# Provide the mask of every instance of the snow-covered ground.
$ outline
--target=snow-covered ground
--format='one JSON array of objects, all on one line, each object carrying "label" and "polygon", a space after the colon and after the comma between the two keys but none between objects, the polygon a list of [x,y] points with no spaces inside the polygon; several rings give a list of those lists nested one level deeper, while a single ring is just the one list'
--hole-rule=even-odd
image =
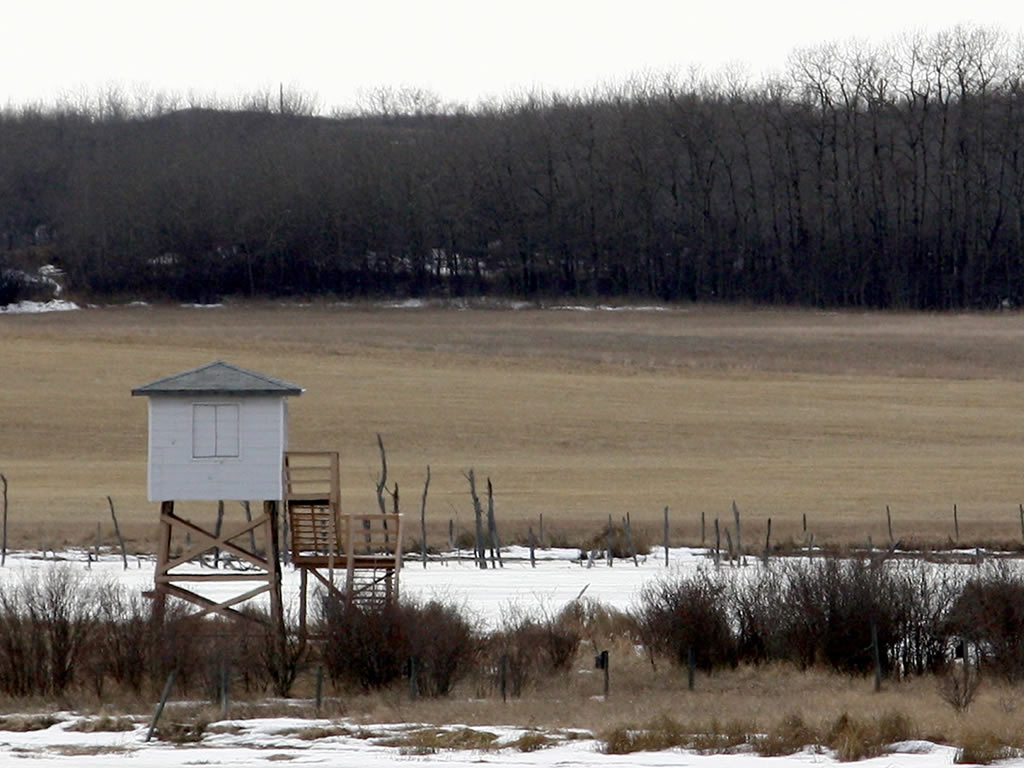
[{"label": "snow-covered ground", "polygon": [[[45,729],[21,733],[0,731],[0,766],[28,765],[41,768],[75,765],[124,766],[134,768],[165,768],[200,765],[219,766],[259,765],[280,762],[290,765],[327,765],[342,768],[368,768],[399,765],[439,765],[462,768],[487,764],[502,766],[662,768],[668,766],[704,766],[708,768],[796,768],[807,765],[831,765],[837,763],[829,753],[810,748],[788,757],[763,758],[749,752],[706,756],[680,750],[613,755],[601,754],[598,742],[590,738],[567,738],[567,734],[552,734],[550,746],[526,752],[514,745],[525,732],[521,729],[499,726],[472,729],[495,736],[490,748],[462,750],[385,746],[382,741],[400,741],[420,728],[416,725],[346,726],[343,722],[292,718],[229,720],[211,724],[199,743],[176,745],[158,741],[145,742],[148,725],[140,722],[130,731],[89,733],[73,730],[82,719],[70,714],[58,713],[59,722]],[[892,745],[892,753],[856,764],[868,768],[931,768],[952,763],[956,749],[924,742],[908,742]]]},{"label": "snow-covered ground", "polygon": [[33,314],[49,312],[68,311],[80,309],[78,305],[69,301],[57,299],[53,299],[45,302],[33,301],[23,301],[3,306],[0,306],[0,314]]},{"label": "snow-covered ground", "polygon": [[[413,725],[357,726],[346,722],[283,717],[211,723],[200,742],[182,745],[145,741],[148,725],[141,717],[130,731],[86,732],[76,726],[83,718],[72,713],[58,713],[48,727],[23,732],[4,729],[11,716],[0,718],[0,765],[66,766],[70,764],[136,767],[202,765],[224,766],[261,764],[267,761],[338,766],[379,766],[409,763],[454,766],[489,764],[512,766],[619,766],[634,768],[687,765],[714,768],[761,768],[835,764],[832,754],[812,747],[789,757],[761,758],[751,752],[706,756],[680,750],[605,756],[595,738],[549,733],[551,744],[539,750],[524,752],[513,743],[525,732],[505,724],[473,728],[496,735],[492,747],[486,750],[421,749],[383,744],[408,734]],[[419,561],[408,561],[402,572],[401,587],[405,595],[453,601],[486,624],[496,626],[510,610],[555,612],[582,593],[609,606],[628,608],[646,582],[694,569],[713,566],[701,550],[671,549],[668,567],[659,548],[635,565],[629,560],[617,560],[612,568],[603,561],[579,562],[577,550],[544,550],[536,568],[531,568],[525,548],[506,548],[504,568],[482,571],[466,558],[432,558],[425,569]],[[120,584],[129,589],[147,590],[152,586],[153,560],[131,557],[126,571],[118,555],[106,554],[92,564],[81,551],[51,554],[44,560],[35,553],[11,553],[0,573],[0,590],[46,569],[63,566],[80,572],[83,579]],[[952,763],[955,749],[922,741],[893,745],[891,754],[858,763],[866,767],[929,768]],[[284,599],[294,605],[299,579],[293,569],[285,568]],[[243,585],[206,589],[208,595],[223,598],[247,587]],[[760,567],[756,560],[749,561],[748,573]],[[1006,764],[1024,765],[1024,759]]]}]

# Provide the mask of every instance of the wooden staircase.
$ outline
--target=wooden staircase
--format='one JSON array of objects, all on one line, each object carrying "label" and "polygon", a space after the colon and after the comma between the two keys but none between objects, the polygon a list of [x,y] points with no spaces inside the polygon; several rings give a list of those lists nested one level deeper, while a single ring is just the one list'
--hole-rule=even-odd
[{"label": "wooden staircase", "polygon": [[[339,452],[290,452],[285,453],[285,507],[289,525],[292,563],[300,570],[300,631],[305,635],[309,576],[313,576],[329,593],[337,596],[348,604],[369,605],[397,601],[402,552],[402,516],[398,514],[354,514],[342,512],[340,498]],[[337,580],[344,573],[343,585],[339,587]]]}]

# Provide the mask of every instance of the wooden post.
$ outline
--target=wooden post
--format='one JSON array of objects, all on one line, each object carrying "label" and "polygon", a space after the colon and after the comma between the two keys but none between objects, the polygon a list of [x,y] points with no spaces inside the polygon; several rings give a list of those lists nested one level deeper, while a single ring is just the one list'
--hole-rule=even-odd
[{"label": "wooden post", "polygon": [[[4,474],[0,473],[0,484],[2,484],[2,541],[0,541],[0,566],[5,565],[6,560],[7,548],[8,496],[8,483]],[[1024,534],[1024,507],[1022,507],[1022,534]]]},{"label": "wooden post", "polygon": [[530,558],[531,568],[536,568],[535,553],[535,541],[532,523],[529,527],[529,534],[528,532],[529,542]]},{"label": "wooden post", "polygon": [[423,568],[427,568],[427,554],[428,552],[425,517],[425,512],[427,496],[431,477],[430,466],[427,464],[425,482],[421,502],[421,513],[420,517],[421,527],[421,552]]},{"label": "wooden post", "polygon": [[224,720],[228,719],[230,696],[230,667],[225,659],[221,665],[220,695],[221,715],[221,719]]},{"label": "wooden post", "polygon": [[[164,575],[167,566],[170,558],[170,548],[172,529],[170,518],[173,514],[175,503],[171,500],[161,501],[160,526],[158,537],[158,545],[156,571],[158,577]],[[162,627],[164,619],[167,593],[166,586],[159,578],[155,582],[154,595],[155,595],[153,616],[157,624]]]},{"label": "wooden post", "polygon": [[414,656],[409,659],[409,691],[410,699],[414,701],[419,698],[418,673],[419,659]]},{"label": "wooden post", "polygon": [[501,697],[503,702],[507,702],[507,679],[508,657],[505,653],[500,657],[499,674],[499,688]]},{"label": "wooden post", "polygon": [[449,551],[454,553],[455,549],[454,522],[450,517],[448,524],[448,533]]},{"label": "wooden post", "polygon": [[317,669],[315,687],[315,703],[317,715],[321,714],[322,704],[323,683],[324,677],[324,669],[322,665],[318,665]]},{"label": "wooden post", "polygon": [[767,522],[767,528],[763,560],[766,567],[769,563],[770,549],[770,541],[772,521],[771,517],[768,517]]},{"label": "wooden post", "polygon": [[476,491],[474,470],[471,468],[466,476],[469,482],[474,511],[476,540],[475,559],[478,566],[482,569],[487,569],[486,554],[484,546],[483,521],[483,511]]},{"label": "wooden post", "polygon": [[[250,502],[247,500],[241,502],[245,515],[247,523],[252,523],[252,516]],[[255,529],[250,529],[249,534],[250,546],[250,550],[253,554],[257,554],[256,538]]]},{"label": "wooden post", "polygon": [[491,564],[492,570],[495,566],[495,555],[498,563],[503,569],[503,563],[501,553],[501,544],[496,522],[494,506],[492,481],[488,476],[487,481],[488,505],[487,515],[489,534],[491,545]]},{"label": "wooden post", "polygon": [[273,500],[264,500],[264,511],[267,518],[267,545],[266,562],[270,587],[271,623],[276,635],[278,645],[276,650],[280,653],[284,653],[286,637],[281,587],[282,579],[278,533],[278,502]]},{"label": "wooden post", "polygon": [[613,560],[614,556],[613,552],[614,548],[614,532],[611,514],[608,518],[607,547],[607,562],[609,567],[613,567]]},{"label": "wooden post", "polygon": [[715,539],[714,556],[714,562],[717,567],[720,563],[720,553],[721,543],[720,532],[719,519],[715,517],[714,524]]},{"label": "wooden post", "polygon": [[128,565],[124,540],[120,530],[118,521],[116,516],[114,504],[111,497],[108,494],[107,498],[116,535],[119,542],[124,570],[128,570]]},{"label": "wooden post", "polygon": [[624,531],[629,551],[634,563],[635,567],[638,567],[638,559],[631,532],[631,523],[628,511],[626,516],[623,520]]},{"label": "wooden post", "polygon": [[874,670],[874,689],[876,693],[881,690],[882,674],[879,643],[878,639],[877,624],[874,618],[871,619],[871,636]]},{"label": "wooden post", "polygon": [[[214,532],[216,537],[219,539],[221,535],[225,510],[223,500],[219,500],[217,504],[217,515]],[[219,566],[221,549],[218,546],[214,551],[213,566],[216,570]]]},{"label": "wooden post", "polygon": [[892,523],[891,513],[889,505],[886,505],[886,509],[889,541],[891,546],[894,540],[893,538]]},{"label": "wooden post", "polygon": [[954,503],[953,508],[953,514],[955,542],[959,543],[959,535],[958,514],[957,505],[958,504]]},{"label": "wooden post", "polygon": [[803,513],[802,518],[802,532],[805,538],[807,533],[807,518],[806,513]]},{"label": "wooden post", "polygon": [[154,734],[157,724],[166,704],[173,686],[176,676],[177,669],[172,669],[165,684],[163,691],[146,736],[145,741],[149,742]]},{"label": "wooden post", "polygon": [[700,532],[701,530],[700,546],[703,547],[705,543],[706,538],[705,533],[705,514],[703,510],[701,513],[701,525]]},{"label": "wooden post", "polygon": [[740,512],[734,500],[732,506],[735,522],[737,557],[741,565],[745,562],[743,549],[742,545],[741,530]]},{"label": "wooden post", "polygon": [[604,700],[607,701],[610,693],[610,656],[608,650],[603,650],[601,653],[601,665],[603,672],[603,690]]},{"label": "wooden post", "polygon": [[[664,558],[665,566],[669,567],[669,507],[665,505],[663,512],[663,536]],[[703,541],[704,514],[702,511],[702,543]]]}]

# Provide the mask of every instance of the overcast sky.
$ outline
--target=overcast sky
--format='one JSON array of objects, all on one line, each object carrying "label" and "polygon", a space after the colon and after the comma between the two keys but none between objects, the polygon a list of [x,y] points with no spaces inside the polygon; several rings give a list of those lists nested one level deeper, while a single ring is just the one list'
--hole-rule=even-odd
[{"label": "overcast sky", "polygon": [[157,92],[196,92],[228,98],[261,89],[277,90],[278,84],[316,94],[323,108],[352,106],[362,93],[381,85],[409,85],[430,89],[446,100],[468,103],[535,89],[577,91],[646,71],[685,70],[695,64],[710,71],[741,62],[755,75],[782,68],[793,48],[849,39],[880,41],[908,31],[934,32],[960,23],[1000,27],[1015,36],[1021,33],[1024,12],[1018,2],[990,0],[664,0],[397,0],[324,1],[131,0],[0,0],[0,103],[51,102],[66,93],[101,90],[113,84],[132,89],[141,84]]}]

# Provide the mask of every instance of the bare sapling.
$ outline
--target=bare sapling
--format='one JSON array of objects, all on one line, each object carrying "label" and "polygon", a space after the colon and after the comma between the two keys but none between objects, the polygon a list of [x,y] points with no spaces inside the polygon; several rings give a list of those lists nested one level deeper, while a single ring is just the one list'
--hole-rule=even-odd
[{"label": "bare sapling", "polygon": [[427,568],[427,556],[428,552],[426,530],[425,514],[428,491],[431,477],[430,466],[426,466],[426,476],[421,501],[421,512],[420,516],[421,530],[421,554],[423,567]]}]

